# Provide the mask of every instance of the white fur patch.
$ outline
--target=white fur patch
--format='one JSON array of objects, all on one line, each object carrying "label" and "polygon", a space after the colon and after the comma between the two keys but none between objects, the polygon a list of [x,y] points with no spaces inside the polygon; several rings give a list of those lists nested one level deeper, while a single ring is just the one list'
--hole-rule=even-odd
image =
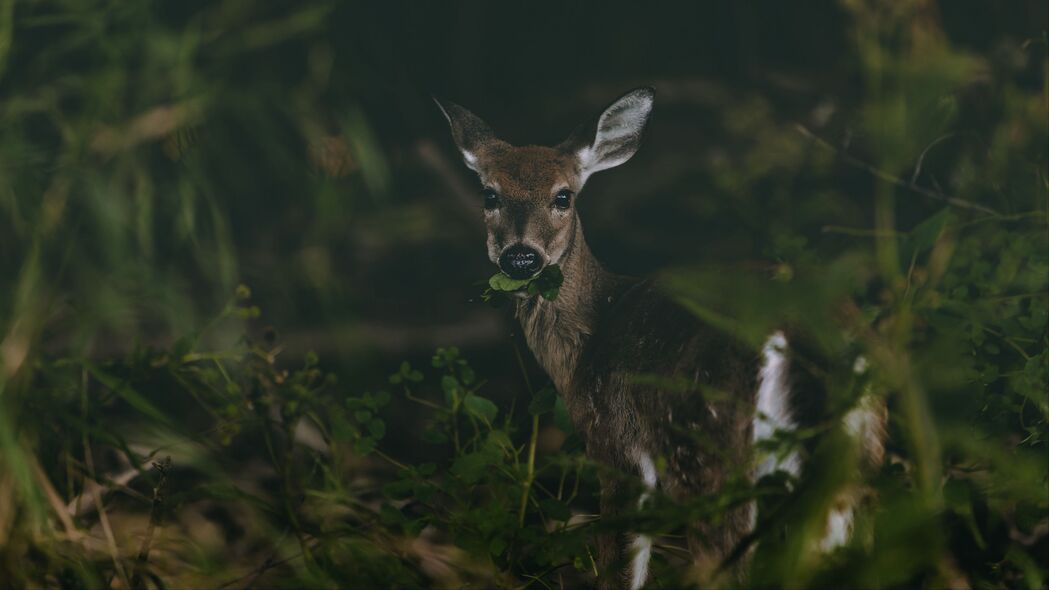
[{"label": "white fur patch", "polygon": [[[793,431],[796,427],[790,407],[790,395],[788,379],[788,360],[785,353],[788,344],[783,332],[777,331],[770,336],[763,348],[763,363],[759,375],[760,386],[757,393],[756,408],[757,412],[753,424],[753,439],[755,443],[771,439],[777,430]],[[756,471],[757,478],[782,469],[795,476],[800,474],[800,459],[795,451],[784,457],[769,456],[763,459]]]},{"label": "white fur patch", "polygon": [[[644,586],[648,576],[648,568],[651,555],[652,540],[648,535],[640,534],[635,537],[631,545],[631,551],[633,555],[630,566],[631,590],[638,590]],[[644,484],[647,490],[654,490],[658,483],[657,471],[650,455],[641,451],[637,451],[637,463]],[[642,508],[650,496],[650,492],[646,491],[639,499],[638,508]]]},{"label": "white fur patch", "polygon": [[642,479],[646,487],[653,490],[657,484],[657,475],[655,466],[649,454],[641,452],[643,453],[639,453],[638,464],[641,473]]},{"label": "white fur patch", "polygon": [[[866,460],[879,464],[884,453],[883,439],[884,435],[885,409],[883,401],[871,393],[871,387],[868,382],[861,400],[843,417],[843,426],[847,435],[859,443]],[[855,498],[846,493],[840,499],[839,504],[828,513],[824,534],[817,544],[820,552],[827,553],[847,544],[852,536],[854,527],[854,506]],[[859,355],[854,361],[853,372],[858,375],[866,374],[870,367],[866,357]]]},{"label": "white fur patch", "polygon": [[631,545],[631,549],[634,554],[631,563],[631,579],[630,590],[640,590],[644,585],[648,576],[648,568],[651,555],[652,540],[649,536],[641,534],[636,536]]},{"label": "white fur patch", "polygon": [[477,159],[474,153],[467,150],[461,150],[462,155],[467,166],[472,169],[476,171],[476,167]]},{"label": "white fur patch", "polygon": [[825,534],[819,543],[819,550],[826,553],[831,551],[846,544],[851,536],[853,527],[853,511],[851,506],[847,506],[841,509],[832,509],[828,515],[827,526]]},{"label": "white fur patch", "polygon": [[867,371],[869,367],[869,363],[864,355],[860,355],[855,358],[853,366],[853,372],[858,375],[862,375]]},{"label": "white fur patch", "polygon": [[885,423],[887,419],[886,407],[883,399],[877,396],[872,391],[869,383],[857,404],[843,417],[843,425],[846,433],[860,444],[865,461],[875,465],[880,465],[884,456]]},{"label": "white fur patch", "polygon": [[850,410],[844,417],[845,430],[850,436],[863,441],[877,433],[880,428],[881,420],[881,414],[877,399],[870,395],[866,395],[860,401],[858,405]]}]

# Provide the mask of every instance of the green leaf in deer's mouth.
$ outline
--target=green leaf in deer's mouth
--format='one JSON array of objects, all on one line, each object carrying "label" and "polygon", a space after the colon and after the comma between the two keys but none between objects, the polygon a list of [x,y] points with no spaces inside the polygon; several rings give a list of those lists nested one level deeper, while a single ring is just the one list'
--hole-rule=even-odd
[{"label": "green leaf in deer's mouth", "polygon": [[488,280],[489,288],[484,294],[485,300],[489,300],[498,293],[518,292],[525,289],[529,296],[539,295],[548,300],[555,300],[564,279],[563,274],[557,264],[553,264],[546,267],[537,275],[526,279],[514,279],[499,271]]},{"label": "green leaf in deer's mouth", "polygon": [[514,279],[499,271],[489,279],[488,283],[491,288],[497,291],[504,291],[508,292],[518,290],[527,286],[534,278],[522,279]]}]

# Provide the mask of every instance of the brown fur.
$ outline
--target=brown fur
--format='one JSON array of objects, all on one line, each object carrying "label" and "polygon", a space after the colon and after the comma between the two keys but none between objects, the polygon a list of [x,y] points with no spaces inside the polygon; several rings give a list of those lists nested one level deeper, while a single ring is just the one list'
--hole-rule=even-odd
[{"label": "brown fur", "polygon": [[516,147],[497,140],[483,144],[476,152],[478,174],[484,186],[498,192],[504,204],[497,212],[486,212],[489,256],[494,263],[505,246],[517,242],[526,242],[544,255],[546,264],[558,262],[573,237],[578,218],[553,209],[552,203],[558,191],[565,188],[576,194],[580,188],[578,165],[570,155],[553,148],[538,146]]}]

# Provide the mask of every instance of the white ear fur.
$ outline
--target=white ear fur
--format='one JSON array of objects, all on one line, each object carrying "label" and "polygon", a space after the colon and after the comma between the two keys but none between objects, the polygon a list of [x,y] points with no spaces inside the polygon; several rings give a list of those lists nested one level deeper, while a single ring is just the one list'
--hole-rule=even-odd
[{"label": "white ear fur", "polygon": [[434,96],[433,99],[449,123],[454,141],[459,149],[467,166],[477,172],[477,161],[476,150],[485,143],[494,140],[494,135],[488,125],[478,117],[466,109],[454,103],[448,102],[443,103]]},{"label": "white ear fur", "polygon": [[620,165],[630,159],[639,148],[642,134],[651,113],[654,101],[654,91],[650,88],[639,88],[625,94],[606,108],[597,120],[595,134],[591,143],[580,148],[576,151],[584,181],[592,173]]},{"label": "white ear fur", "polygon": [[477,168],[476,164],[477,160],[476,156],[473,152],[465,150],[461,150],[464,161],[469,168],[477,172]]}]

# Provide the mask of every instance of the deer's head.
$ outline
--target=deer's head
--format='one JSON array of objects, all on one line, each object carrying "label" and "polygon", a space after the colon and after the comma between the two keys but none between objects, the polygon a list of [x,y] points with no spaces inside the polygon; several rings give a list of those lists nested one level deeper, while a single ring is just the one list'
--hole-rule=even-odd
[{"label": "deer's head", "polygon": [[651,88],[640,88],[625,94],[610,105],[595,119],[577,128],[566,140],[554,147],[536,146],[514,146],[497,138],[485,122],[461,106],[447,102],[437,102],[449,122],[454,140],[462,154],[466,165],[477,173],[481,182],[489,259],[505,273],[515,279],[529,278],[540,272],[546,265],[559,263],[570,247],[579,221],[573,204],[590,174],[625,163],[637,150],[653,104],[654,94]]}]

